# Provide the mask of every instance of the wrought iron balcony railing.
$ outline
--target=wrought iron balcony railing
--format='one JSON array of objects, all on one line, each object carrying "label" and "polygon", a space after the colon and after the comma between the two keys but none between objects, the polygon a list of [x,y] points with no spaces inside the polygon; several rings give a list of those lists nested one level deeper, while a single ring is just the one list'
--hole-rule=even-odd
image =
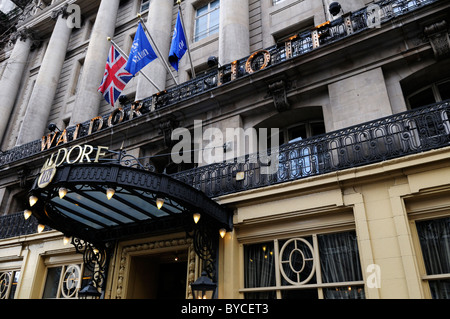
[{"label": "wrought iron balcony railing", "polygon": [[0,240],[15,237],[28,235],[33,234],[37,232],[38,224],[37,220],[32,216],[27,220],[25,220],[23,211],[19,213],[13,214],[0,217]]},{"label": "wrought iron balcony railing", "polygon": [[[68,141],[84,137],[93,133],[105,130],[118,122],[122,123],[133,120],[136,116],[135,108],[139,109],[139,114],[145,115],[156,109],[163,109],[169,106],[182,102],[199,95],[264,69],[273,67],[290,59],[296,58],[324,46],[369,29],[379,22],[381,25],[386,22],[440,0],[384,0],[375,3],[379,8],[379,15],[374,16],[369,7],[353,12],[319,26],[310,31],[306,31],[291,38],[284,43],[278,44],[265,50],[260,50],[249,56],[209,72],[168,90],[154,95],[136,104],[127,104],[118,112],[113,112],[68,128],[65,132]],[[37,140],[0,153],[0,167],[25,159],[42,151],[44,142]],[[60,139],[55,138],[54,143]]]},{"label": "wrought iron balcony railing", "polygon": [[210,197],[215,197],[295,180],[350,168],[367,165],[448,146],[450,145],[450,100],[426,107],[405,112],[322,135],[281,146],[276,154],[278,161],[277,166],[272,174],[264,174],[262,170],[267,170],[269,164],[265,154],[255,154],[246,156],[244,160],[236,159],[232,161],[217,163],[174,174],[173,177],[186,183],[203,192]]},{"label": "wrought iron balcony railing", "polygon": [[[265,154],[251,154],[242,159],[237,159],[204,166],[171,175],[173,177],[203,192],[210,198],[301,179],[350,168],[373,164],[392,159],[450,146],[450,100],[417,109],[394,115],[322,135],[292,143],[280,146],[279,150],[271,153],[277,156],[275,171],[270,174],[263,174],[264,170],[273,163],[268,162]],[[22,211],[21,213],[0,217],[0,239],[27,235],[35,233],[37,228],[37,222],[33,217],[25,222]],[[144,169],[149,169],[141,165],[135,166]],[[129,160],[119,156],[119,160]],[[130,160],[129,166],[136,160]]]}]

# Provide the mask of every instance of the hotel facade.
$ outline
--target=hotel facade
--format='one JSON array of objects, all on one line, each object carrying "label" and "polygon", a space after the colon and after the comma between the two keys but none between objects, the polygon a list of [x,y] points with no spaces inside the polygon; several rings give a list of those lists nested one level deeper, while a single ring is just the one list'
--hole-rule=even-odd
[{"label": "hotel facade", "polygon": [[[443,0],[342,0],[338,2],[326,0],[162,0],[35,0],[13,1],[2,8],[0,70],[0,299],[81,298],[90,287],[103,299],[189,299],[197,297],[195,288],[199,281],[212,281],[215,299],[448,299],[450,295],[450,34],[450,2]],[[139,22],[143,23],[158,57],[128,83],[113,108],[98,91],[111,45],[129,54]],[[174,27],[180,9],[190,50],[180,61],[178,72],[167,63]]]}]

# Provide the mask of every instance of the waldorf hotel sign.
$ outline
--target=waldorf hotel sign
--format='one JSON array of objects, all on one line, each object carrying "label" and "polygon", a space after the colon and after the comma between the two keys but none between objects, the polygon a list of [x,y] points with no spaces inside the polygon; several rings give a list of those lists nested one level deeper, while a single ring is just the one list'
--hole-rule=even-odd
[{"label": "waldorf hotel sign", "polygon": [[[91,135],[101,131],[143,116],[157,109],[180,102],[189,98],[220,86],[228,82],[263,69],[271,64],[271,53],[265,50],[261,50],[254,53],[247,58],[239,61],[235,61],[228,65],[223,66],[205,76],[200,76],[179,86],[170,89],[166,91],[160,92],[142,101],[132,103],[122,107],[114,109],[111,113],[102,116],[98,116],[86,122],[77,124],[61,131],[51,133],[38,140],[29,143],[4,152],[0,152],[0,167],[13,162],[21,160],[47,150]],[[241,65],[242,73],[238,72],[239,65]]]}]

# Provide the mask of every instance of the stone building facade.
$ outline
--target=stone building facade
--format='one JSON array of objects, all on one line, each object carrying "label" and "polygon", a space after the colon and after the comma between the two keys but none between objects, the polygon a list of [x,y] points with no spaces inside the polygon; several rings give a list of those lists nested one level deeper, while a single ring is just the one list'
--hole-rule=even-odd
[{"label": "stone building facade", "polygon": [[[184,0],[179,4],[171,0],[13,1],[18,7],[7,15],[0,54],[0,268],[0,299],[74,298],[92,281],[105,299],[162,298],[193,298],[190,285],[206,270],[217,286],[217,298],[284,298],[308,299],[355,298],[382,299],[392,298],[413,299],[449,298],[450,292],[449,110],[450,80],[449,2],[442,0],[331,1],[327,0]],[[111,40],[128,54],[141,18],[161,55],[128,83],[113,109],[97,90],[103,77]],[[165,67],[178,10],[181,9],[190,51],[181,59],[178,72]],[[66,158],[59,163],[45,186],[40,184],[51,168],[47,164],[64,152]],[[167,215],[146,209],[163,195]],[[191,139],[183,144],[183,162],[176,162],[181,134]],[[115,191],[111,203],[98,195],[112,187]],[[194,224],[189,215],[202,210],[200,221]],[[60,188],[68,189],[65,199],[55,196]],[[266,153],[266,142],[280,146]],[[158,278],[176,278],[177,282],[161,282]],[[36,206],[29,203],[30,195],[38,198]],[[157,186],[143,184],[151,180],[159,181]],[[24,211],[33,213],[25,221]],[[45,231],[35,231],[41,223]]]}]

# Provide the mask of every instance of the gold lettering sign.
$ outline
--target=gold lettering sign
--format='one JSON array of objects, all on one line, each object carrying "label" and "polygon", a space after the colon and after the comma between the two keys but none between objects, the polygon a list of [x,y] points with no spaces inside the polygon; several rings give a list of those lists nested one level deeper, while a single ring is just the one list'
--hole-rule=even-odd
[{"label": "gold lettering sign", "polygon": [[[92,162],[98,163],[100,158],[101,157],[107,154],[108,147],[100,146],[96,148],[90,145],[77,145],[70,148],[62,148],[60,149],[49,157],[41,169],[41,173],[38,180],[38,187],[43,188],[47,187],[52,181],[56,173],[58,167],[65,163],[70,164],[82,163],[86,162],[88,163]],[[93,158],[92,161],[91,154]]]}]

